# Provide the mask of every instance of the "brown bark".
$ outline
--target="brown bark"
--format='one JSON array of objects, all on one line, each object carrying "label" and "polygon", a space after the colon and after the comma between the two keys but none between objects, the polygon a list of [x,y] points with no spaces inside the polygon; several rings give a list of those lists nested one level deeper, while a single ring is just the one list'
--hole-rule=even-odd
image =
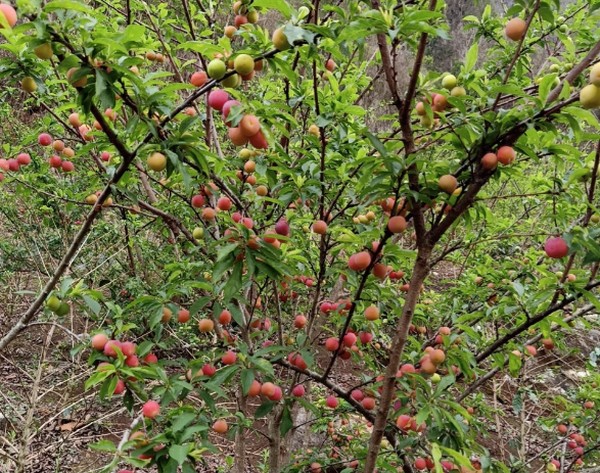
[{"label": "brown bark", "polygon": [[281,440],[280,428],[283,411],[281,406],[277,406],[273,412],[269,420],[269,435],[270,439],[269,450],[269,473],[280,473],[281,469]]},{"label": "brown bark", "polygon": [[[245,432],[242,426],[239,424],[235,439],[234,464],[234,471],[237,473],[245,473],[246,456],[245,455],[246,450],[245,437]],[[238,411],[246,415],[247,397],[243,393],[241,385],[240,387],[238,397]]]},{"label": "brown bark", "polygon": [[394,339],[390,351],[390,356],[384,377],[381,395],[371,437],[369,443],[369,447],[364,469],[365,473],[370,473],[374,471],[381,441],[385,432],[389,411],[395,391],[396,374],[399,368],[404,347],[408,338],[409,329],[422,285],[429,272],[428,260],[431,254],[431,248],[425,247],[419,251],[410,282],[410,287],[403,308],[402,314],[397,326]]}]

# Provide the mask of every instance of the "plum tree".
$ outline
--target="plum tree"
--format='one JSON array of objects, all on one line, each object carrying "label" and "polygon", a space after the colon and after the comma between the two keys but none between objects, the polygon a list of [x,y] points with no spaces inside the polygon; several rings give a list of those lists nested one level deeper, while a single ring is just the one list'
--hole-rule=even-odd
[{"label": "plum tree", "polygon": [[307,320],[305,316],[303,315],[297,315],[294,320],[294,326],[299,329],[301,329],[305,327],[307,323]]},{"label": "plum tree", "polygon": [[86,75],[81,75],[84,73],[80,68],[74,67],[68,70],[66,76],[67,80],[72,86],[76,88],[80,88],[84,87],[87,83],[88,79]]},{"label": "plum tree", "polygon": [[228,117],[232,107],[241,105],[240,101],[234,100],[227,100],[223,105],[221,109],[223,119],[225,122],[227,126],[231,126],[229,121],[228,123],[227,119]]},{"label": "plum tree", "polygon": [[296,385],[292,390],[292,395],[296,397],[303,397],[305,394],[305,389],[303,385]]},{"label": "plum tree", "polygon": [[220,197],[217,202],[217,206],[220,210],[224,211],[228,211],[232,208],[232,204],[231,200],[227,197]]},{"label": "plum tree", "polygon": [[337,407],[339,403],[338,399],[333,395],[328,395],[325,402],[327,407],[333,409],[337,408]]},{"label": "plum tree", "polygon": [[[260,468],[270,472],[331,471],[527,471],[547,465],[563,470],[598,460],[595,392],[599,380],[591,357],[571,358],[578,370],[589,374],[563,392],[551,392],[529,376],[538,361],[560,368],[584,317],[598,306],[598,192],[600,153],[596,108],[600,106],[598,11],[590,2],[575,0],[559,10],[553,2],[515,1],[503,19],[497,9],[468,5],[464,23],[455,20],[449,1],[402,2],[402,7],[348,0],[341,8],[316,2],[300,6],[288,1],[218,4],[204,1],[147,4],[132,0],[123,8],[104,2],[47,2],[37,8],[19,1],[19,15],[5,3],[0,7],[5,49],[0,61],[5,97],[0,109],[6,127],[0,160],[3,234],[0,273],[7,297],[27,307],[9,314],[0,342],[2,351],[18,336],[37,351],[40,325],[54,326],[48,357],[60,355],[70,377],[84,353],[92,370],[84,387],[111,401],[102,407],[122,409],[122,438],[97,444],[107,458],[106,473],[126,464],[159,472],[196,470],[207,454],[216,467],[242,473],[264,457]],[[498,413],[518,434],[519,456],[502,455],[486,446]],[[493,412],[489,386],[498,375],[516,402]],[[467,28],[463,54],[447,40]],[[318,447],[304,431],[319,432]],[[537,442],[532,446],[523,432],[531,431]],[[78,327],[89,327],[90,335],[80,336]],[[509,434],[501,430],[493,435],[503,441]],[[309,444],[297,448],[300,434]]]},{"label": "plum tree", "polygon": [[38,137],[38,143],[42,146],[50,146],[52,142],[52,137],[47,133],[41,133]]},{"label": "plum tree", "polygon": [[25,166],[30,164],[31,162],[31,156],[27,153],[19,153],[16,159],[19,165],[21,166]]},{"label": "plum tree", "polygon": [[236,353],[230,350],[229,350],[222,356],[221,360],[223,364],[230,365],[234,364],[236,361],[237,357]]},{"label": "plum tree", "polygon": [[290,227],[287,221],[283,219],[281,219],[276,223],[274,228],[276,233],[283,236],[289,236],[290,232]]},{"label": "plum tree", "polygon": [[260,123],[257,118],[253,115],[246,115],[240,120],[239,126],[241,133],[245,136],[249,138],[257,134],[260,130]]},{"label": "plum tree", "polygon": [[213,423],[212,428],[214,431],[220,434],[224,434],[228,431],[228,426],[227,422],[223,419],[219,419]]}]

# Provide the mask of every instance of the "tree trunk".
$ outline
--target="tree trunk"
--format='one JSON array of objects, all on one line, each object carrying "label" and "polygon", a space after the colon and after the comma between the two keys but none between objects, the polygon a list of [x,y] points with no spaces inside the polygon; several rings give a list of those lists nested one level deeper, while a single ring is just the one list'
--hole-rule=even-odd
[{"label": "tree trunk", "polygon": [[[245,453],[245,433],[243,427],[239,425],[235,438],[234,465],[234,473],[245,473],[246,458]],[[247,397],[243,393],[243,388],[240,386],[238,393],[238,411],[246,415]]]},{"label": "tree trunk", "polygon": [[269,435],[270,439],[269,452],[269,473],[280,473],[281,469],[281,441],[280,426],[282,417],[283,409],[281,406],[277,406],[274,411],[269,421]]},{"label": "tree trunk", "polygon": [[381,441],[384,434],[390,407],[395,392],[396,374],[399,368],[403,351],[408,337],[409,329],[414,313],[414,309],[418,300],[422,285],[429,272],[428,261],[432,250],[427,247],[419,250],[410,281],[410,285],[400,319],[397,326],[395,335],[390,352],[390,358],[387,366],[378,408],[371,437],[369,443],[367,456],[365,464],[365,473],[372,473],[375,469]]}]

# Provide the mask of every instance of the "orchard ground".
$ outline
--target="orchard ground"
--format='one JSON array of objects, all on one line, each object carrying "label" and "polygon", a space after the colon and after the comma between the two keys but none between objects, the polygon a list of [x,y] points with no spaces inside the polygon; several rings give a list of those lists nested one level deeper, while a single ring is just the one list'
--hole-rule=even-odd
[{"label": "orchard ground", "polygon": [[[53,330],[49,339],[47,327],[39,326],[30,330],[12,345],[9,361],[2,364],[0,388],[4,394],[11,393],[10,400],[3,408],[4,416],[12,416],[33,409],[37,424],[41,429],[35,428],[31,447],[36,453],[30,457],[29,471],[52,472],[59,466],[63,472],[88,473],[111,459],[109,455],[90,449],[90,445],[101,439],[119,442],[130,423],[130,418],[125,409],[110,402],[101,402],[84,389],[84,383],[92,371],[82,363],[73,363],[69,357],[70,337],[59,330]],[[555,407],[551,401],[540,402],[522,398],[519,393],[523,386],[532,385],[548,396],[561,395],[577,387],[586,373],[575,369],[589,356],[591,348],[600,345],[600,330],[587,331],[581,330],[559,353],[552,351],[529,361],[523,380],[503,376],[494,386],[488,385],[484,391],[484,398],[495,419],[488,438],[481,439],[483,445],[500,458],[519,454],[513,442],[522,434],[522,413],[526,413],[527,446],[531,449],[542,449],[553,437],[540,424],[538,419],[551,416]],[[437,292],[453,285],[460,270],[459,266],[444,263],[437,268],[431,283]],[[339,385],[349,388],[356,385],[360,374],[351,363],[344,362],[331,374]],[[23,375],[24,370],[35,378],[39,370],[39,360],[43,355],[46,359],[42,373],[43,387],[33,407],[26,398],[32,394],[32,378]],[[317,449],[325,441],[327,433],[322,429],[318,432],[302,431],[303,441]],[[222,455],[209,455],[205,465],[196,471],[208,473],[226,465]],[[263,435],[249,433],[248,441],[257,452],[269,446]],[[2,306],[18,310],[23,308],[23,301],[5,294]],[[248,472],[261,472],[263,458],[259,455],[249,457]],[[212,439],[224,453],[233,448],[233,441],[216,437]],[[85,331],[81,318],[74,314],[72,328],[77,334]],[[358,416],[349,416],[350,423],[364,429]],[[544,467],[543,461],[539,460],[532,465],[532,471]],[[224,410],[236,408],[230,401],[220,404]],[[12,431],[4,420],[3,435],[9,435]],[[256,426],[266,431],[267,427],[263,421]],[[589,315],[590,321],[596,322],[599,315]],[[152,472],[152,469],[137,469],[139,473]],[[321,352],[322,362],[327,362],[327,355]],[[3,323],[2,330],[8,329]]]}]

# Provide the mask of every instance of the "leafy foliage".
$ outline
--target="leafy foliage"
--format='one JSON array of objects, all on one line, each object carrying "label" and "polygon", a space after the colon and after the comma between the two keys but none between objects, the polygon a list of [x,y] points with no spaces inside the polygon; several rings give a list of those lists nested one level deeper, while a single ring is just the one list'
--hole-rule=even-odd
[{"label": "leafy foliage", "polygon": [[[91,4],[75,0],[19,1],[17,26],[4,25],[0,76],[14,87],[30,76],[37,87],[11,109],[27,107],[44,111],[26,126],[15,119],[6,103],[0,114],[15,127],[3,145],[2,219],[10,232],[0,244],[0,281],[29,265],[51,282],[42,287],[21,287],[32,300],[18,330],[36,318],[58,324],[69,310],[111,340],[90,350],[89,365],[96,367],[85,386],[106,402],[124,402],[133,422],[118,446],[103,440],[92,448],[112,455],[107,472],[122,464],[188,473],[213,455],[245,472],[246,439],[257,429],[270,439],[268,470],[296,472],[343,465],[346,471],[415,471],[423,462],[436,471],[556,471],[552,458],[567,468],[598,461],[598,348],[593,346],[578,368],[586,374],[573,388],[561,394],[540,389],[540,359],[554,362],[552,349],[568,350],[571,335],[598,325],[598,271],[600,263],[598,189],[600,126],[596,110],[577,100],[600,50],[597,35],[600,2],[579,0],[564,7],[552,0],[518,1],[501,17],[488,8],[462,22],[474,37],[450,75],[428,63],[427,44],[451,38],[445,1],[297,6],[283,0],[241,1],[229,7],[204,1],[148,4],[137,0]],[[528,447],[522,429],[515,448],[497,451],[498,397],[508,396],[515,417],[542,401],[553,408],[536,414],[542,454]],[[283,456],[299,427],[299,411],[308,414],[312,431],[327,434],[326,449],[299,448]],[[510,41],[503,29],[510,17],[527,18],[521,40]],[[255,58],[254,72],[239,77],[235,59],[245,53]],[[512,378],[510,388],[489,390],[487,381],[499,372]],[[553,259],[546,241],[559,235],[568,251]],[[161,401],[157,418],[138,414],[147,400]],[[22,151],[31,154],[31,163],[9,167]],[[238,446],[233,453],[219,448],[220,435]],[[214,77],[195,85],[193,74],[205,71]],[[501,162],[487,168],[481,160],[489,152]],[[210,427],[219,419],[227,419],[227,434]],[[405,228],[393,230],[390,219],[401,219]],[[556,424],[568,425],[557,443]],[[224,90],[231,102],[215,104]],[[4,334],[2,349],[17,333]],[[224,59],[225,75],[213,71]],[[46,147],[40,132],[53,137]],[[312,226],[322,220],[327,231]]]}]

